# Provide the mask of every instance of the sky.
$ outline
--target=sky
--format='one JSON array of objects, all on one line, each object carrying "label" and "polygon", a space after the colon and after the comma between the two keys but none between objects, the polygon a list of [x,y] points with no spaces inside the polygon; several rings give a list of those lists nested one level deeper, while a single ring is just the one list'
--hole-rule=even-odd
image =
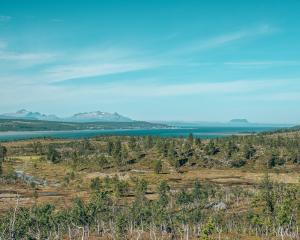
[{"label": "sky", "polygon": [[228,121],[234,118],[245,118],[252,122],[271,123],[300,123],[300,0],[254,0],[250,1],[228,0],[188,0],[100,0],[96,1],[36,0],[0,0],[0,112],[12,112],[23,108],[48,114],[53,113],[63,117],[79,112],[97,111],[115,112],[139,120],[213,121],[217,122]]}]

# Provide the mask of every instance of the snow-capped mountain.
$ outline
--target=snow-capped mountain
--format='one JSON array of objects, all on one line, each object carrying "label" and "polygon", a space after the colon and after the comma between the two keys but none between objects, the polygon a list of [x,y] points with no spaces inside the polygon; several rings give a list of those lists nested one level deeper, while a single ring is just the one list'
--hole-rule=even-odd
[{"label": "snow-capped mountain", "polygon": [[50,115],[42,114],[38,112],[31,112],[24,109],[22,109],[14,113],[5,113],[0,115],[0,118],[5,119],[17,119],[38,120],[53,121],[57,121],[61,120],[56,116],[54,115]]},{"label": "snow-capped mountain", "polygon": [[64,120],[75,122],[132,122],[133,120],[127,117],[125,117],[117,113],[112,113],[97,111],[93,112],[91,112],[79,113],[75,114],[71,117]]},{"label": "snow-capped mountain", "polygon": [[131,122],[135,121],[127,117],[125,117],[117,113],[111,113],[98,111],[92,112],[78,113],[73,115],[73,116],[65,118],[60,118],[55,115],[50,115],[42,114],[38,112],[31,112],[24,109],[22,109],[14,113],[8,113],[0,114],[0,119],[13,119],[34,120],[54,121],[73,122]]}]

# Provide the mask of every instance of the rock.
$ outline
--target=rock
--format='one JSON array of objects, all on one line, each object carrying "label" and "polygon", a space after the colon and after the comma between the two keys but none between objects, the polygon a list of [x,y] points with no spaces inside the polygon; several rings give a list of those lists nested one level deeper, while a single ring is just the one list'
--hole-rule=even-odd
[{"label": "rock", "polygon": [[34,178],[34,177],[27,174],[22,171],[16,171],[15,174],[16,172],[16,177],[21,180],[27,183],[28,184],[33,184],[31,183],[38,185],[47,186],[48,184],[46,180],[42,180]]},{"label": "rock", "polygon": [[217,210],[223,210],[227,209],[227,204],[226,204],[222,201],[217,203],[216,202],[210,203],[206,205],[205,204],[205,208],[209,208]]},{"label": "rock", "polygon": [[223,202],[220,202],[216,204],[211,208],[218,210],[223,210],[227,209],[227,205]]}]

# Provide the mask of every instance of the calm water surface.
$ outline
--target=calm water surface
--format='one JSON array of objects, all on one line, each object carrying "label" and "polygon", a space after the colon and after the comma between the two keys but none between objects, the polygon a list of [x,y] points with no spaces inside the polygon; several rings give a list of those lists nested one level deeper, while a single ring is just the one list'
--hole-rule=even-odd
[{"label": "calm water surface", "polygon": [[199,127],[189,128],[183,127],[181,128],[155,129],[138,129],[124,130],[120,129],[116,130],[89,130],[67,131],[40,131],[18,132],[0,132],[0,141],[21,140],[25,139],[38,138],[72,138],[76,139],[107,135],[132,136],[150,136],[173,137],[188,136],[191,132],[195,137],[206,138],[212,138],[223,137],[232,135],[247,134],[276,130],[279,127]]}]

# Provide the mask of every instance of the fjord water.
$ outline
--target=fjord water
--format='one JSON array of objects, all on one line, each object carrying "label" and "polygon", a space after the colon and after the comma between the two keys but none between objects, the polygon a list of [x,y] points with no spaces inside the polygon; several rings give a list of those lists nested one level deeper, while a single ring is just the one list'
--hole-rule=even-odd
[{"label": "fjord water", "polygon": [[224,127],[216,126],[215,127],[211,126],[200,126],[198,127],[180,127],[174,128],[152,129],[135,129],[99,130],[89,130],[67,131],[39,131],[17,132],[0,132],[0,141],[22,140],[26,139],[37,138],[73,138],[75,139],[109,135],[126,136],[150,136],[173,137],[178,137],[182,136],[185,137],[192,133],[195,137],[204,138],[202,139],[222,137],[233,135],[243,135],[262,132],[275,130],[279,128],[274,126],[248,126],[238,127],[228,126]]}]

